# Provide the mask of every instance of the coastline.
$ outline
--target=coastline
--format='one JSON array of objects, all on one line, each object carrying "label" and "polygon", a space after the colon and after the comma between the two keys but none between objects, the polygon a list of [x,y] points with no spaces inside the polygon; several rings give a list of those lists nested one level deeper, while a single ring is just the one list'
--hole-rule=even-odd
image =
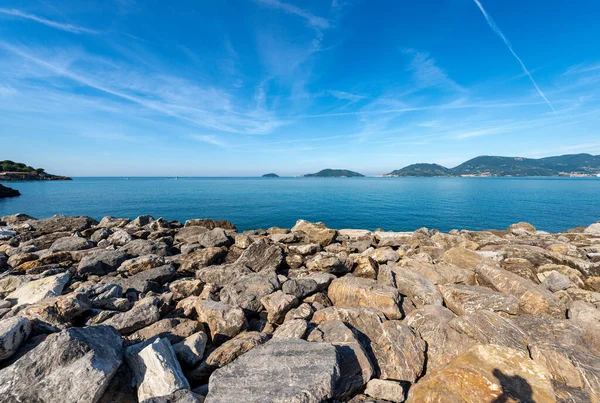
[{"label": "coastline", "polygon": [[[73,368],[86,369],[88,355],[104,364],[94,372],[94,382],[69,383],[69,394],[103,394],[103,401],[185,396],[195,402],[258,400],[283,393],[288,400],[309,392],[321,399],[361,402],[374,394],[415,403],[432,396],[451,395],[458,390],[472,390],[489,402],[516,382],[527,382],[534,396],[552,397],[566,389],[592,400],[597,397],[597,384],[565,385],[557,362],[570,362],[573,375],[597,380],[600,345],[600,222],[556,234],[538,231],[530,224],[520,222],[502,230],[441,232],[424,228],[409,233],[328,228],[322,224],[299,220],[294,227],[238,232],[234,224],[224,220],[196,219],[181,223],[143,215],[135,219],[56,216],[39,220],[23,215],[0,217],[0,319],[5,333],[18,335],[0,350],[0,376],[18,380],[19,388],[0,387],[2,394],[23,401],[43,398],[62,388]],[[65,362],[60,358],[77,346],[85,346],[87,353]],[[41,375],[34,382],[48,381],[43,391],[30,382],[31,370]],[[164,378],[174,379],[175,388],[160,389]],[[145,369],[154,362],[162,363],[151,371]],[[461,375],[471,374],[465,385]]]}]

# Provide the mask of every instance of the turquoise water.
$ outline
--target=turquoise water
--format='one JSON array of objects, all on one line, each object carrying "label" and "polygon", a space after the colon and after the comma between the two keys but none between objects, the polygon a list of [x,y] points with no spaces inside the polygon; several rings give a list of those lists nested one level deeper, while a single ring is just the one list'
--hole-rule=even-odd
[{"label": "turquoise water", "polygon": [[414,230],[424,226],[441,230],[505,228],[516,221],[529,221],[541,230],[559,231],[600,220],[600,179],[531,178],[240,178],[90,178],[77,178],[72,181],[40,182],[11,182],[6,184],[21,191],[22,197],[0,200],[0,216],[21,212],[40,218],[55,214],[86,215],[99,219],[106,215],[132,218],[144,214],[182,221],[191,218],[229,219],[241,230],[275,226],[290,227],[300,218],[315,221],[322,221],[332,228],[355,228],[395,230],[399,231]]}]

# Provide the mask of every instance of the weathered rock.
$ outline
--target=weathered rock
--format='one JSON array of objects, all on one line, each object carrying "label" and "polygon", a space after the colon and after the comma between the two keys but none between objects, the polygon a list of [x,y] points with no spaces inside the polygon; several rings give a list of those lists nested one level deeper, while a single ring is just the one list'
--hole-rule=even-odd
[{"label": "weathered rock", "polygon": [[328,295],[335,306],[352,306],[372,308],[379,310],[389,319],[401,319],[403,315],[400,309],[401,296],[395,288],[381,284],[374,280],[347,275],[343,277],[335,280],[330,285],[328,291]]},{"label": "weathered rock", "polygon": [[127,336],[127,344],[136,344],[156,337],[165,338],[172,344],[178,343],[184,340],[188,337],[196,333],[204,330],[203,325],[194,320],[183,318],[165,318],[140,329],[133,333]]},{"label": "weathered rock", "polygon": [[434,402],[464,402],[469,403],[514,401],[544,403],[549,402],[555,402],[554,392],[550,380],[550,375],[545,368],[531,360],[525,352],[504,347],[489,345],[480,345],[474,347],[452,361],[447,366],[431,375],[427,375],[410,389],[407,402],[411,403]]},{"label": "weathered rock", "polygon": [[119,246],[123,246],[134,240],[135,238],[130,234],[126,231],[121,229],[119,229],[115,231],[107,238],[107,241],[112,245]]},{"label": "weathered rock", "polygon": [[360,256],[354,260],[355,267],[352,273],[355,277],[361,277],[373,279],[377,279],[378,267],[375,261],[369,256]]},{"label": "weathered rock", "polygon": [[169,289],[173,294],[173,299],[178,300],[192,296],[198,296],[201,294],[204,287],[204,283],[197,279],[180,279],[173,282],[169,284]]},{"label": "weathered rock", "polygon": [[340,365],[340,377],[335,387],[335,397],[346,397],[362,387],[370,380],[374,373],[373,365],[363,346],[359,343],[351,329],[339,320],[327,320],[320,323],[308,336],[307,340],[313,342],[325,342],[333,344],[336,348],[338,352],[338,361]]},{"label": "weathered rock", "polygon": [[383,283],[393,285],[403,295],[409,298],[414,305],[418,308],[428,305],[442,305],[443,301],[442,296],[433,283],[425,277],[418,273],[413,271],[408,268],[395,265],[385,265],[380,268],[380,274],[377,280]]},{"label": "weathered rock", "polygon": [[225,257],[227,250],[221,247],[210,247],[208,248],[196,250],[186,255],[182,261],[180,271],[187,272],[194,272],[199,269],[219,263]]},{"label": "weathered rock", "polygon": [[365,394],[374,398],[399,403],[404,402],[405,398],[405,392],[404,388],[400,383],[387,380],[373,379],[369,381],[365,390]]},{"label": "weathered rock", "polygon": [[445,305],[457,315],[465,315],[473,313],[480,310],[487,310],[495,312],[501,312],[512,315],[517,315],[519,311],[519,301],[515,296],[494,291],[484,287],[468,285],[449,285],[445,286],[440,286],[440,290],[444,299]]},{"label": "weathered rock", "polygon": [[584,232],[584,233],[591,234],[596,236],[600,236],[600,222],[598,222],[593,224],[592,224],[585,229]]},{"label": "weathered rock", "polygon": [[106,216],[101,219],[101,220],[97,226],[97,227],[102,228],[106,228],[123,227],[128,224],[131,220],[127,218],[117,218],[110,216]]},{"label": "weathered rock", "polygon": [[7,359],[16,353],[22,343],[28,338],[32,328],[32,325],[30,320],[24,317],[17,316],[8,319],[0,320],[0,361]]},{"label": "weathered rock", "polygon": [[33,321],[38,331],[40,327],[45,328],[52,332],[70,326],[73,320],[91,308],[90,302],[86,294],[73,293],[56,297],[47,298],[35,304],[26,306],[19,310],[19,315],[26,317]]},{"label": "weathered rock", "polygon": [[117,272],[125,272],[131,275],[136,274],[140,272],[164,265],[165,261],[163,257],[155,255],[147,255],[129,259],[125,261],[118,267]]},{"label": "weathered rock", "polygon": [[183,340],[173,345],[173,349],[180,363],[188,367],[192,367],[198,364],[202,360],[208,339],[207,334],[201,331],[188,336]]},{"label": "weathered rock", "polygon": [[236,279],[245,275],[253,273],[250,269],[236,264],[223,264],[225,265],[211,266],[200,269],[196,271],[196,277],[205,283],[214,284],[219,287],[224,287]]},{"label": "weathered rock", "polygon": [[238,231],[237,229],[231,222],[224,220],[202,219],[192,219],[185,222],[184,227],[192,227],[196,226],[203,227],[208,229],[221,228],[228,230]]},{"label": "weathered rock", "polygon": [[323,223],[313,223],[303,220],[298,220],[295,225],[291,230],[293,232],[299,232],[305,235],[309,242],[317,243],[324,247],[332,243],[337,235],[337,231],[332,229],[327,228]]},{"label": "weathered rock", "polygon": [[125,261],[131,257],[130,255],[122,251],[112,250],[107,250],[85,256],[79,263],[77,270],[79,275],[105,275],[110,272],[114,271]]},{"label": "weathered rock", "polygon": [[215,247],[228,246],[232,243],[225,231],[221,228],[215,228],[198,235],[196,242],[206,248],[211,247]]},{"label": "weathered rock", "polygon": [[100,399],[121,362],[123,353],[120,335],[113,329],[106,326],[95,326],[82,328],[71,328],[50,336],[44,341],[19,359],[13,364],[0,371],[0,395],[4,402],[95,402]]},{"label": "weathered rock", "polygon": [[[274,340],[256,348],[240,357],[231,364],[219,369],[210,377],[209,390],[205,403],[256,402],[286,402],[290,403],[319,402],[333,397],[333,387],[339,376],[339,367],[335,348],[331,344],[317,343],[310,343],[300,340]],[[276,378],[280,382],[272,382]]]},{"label": "weathered rock", "polygon": [[567,313],[567,318],[591,324],[600,325],[600,310],[596,308],[593,304],[583,301],[573,301],[569,306]]},{"label": "weathered rock", "polygon": [[290,279],[284,282],[282,286],[282,291],[287,294],[293,295],[299,299],[302,299],[309,295],[313,294],[319,290],[319,286],[315,280],[310,278],[297,278],[295,279]]},{"label": "weathered rock", "polygon": [[280,288],[280,284],[276,275],[272,272],[260,272],[245,275],[236,279],[224,286],[220,293],[221,301],[230,305],[240,307],[244,309],[257,312],[262,310],[262,306],[261,299],[266,296],[274,292]]},{"label": "weathered rock", "polygon": [[31,222],[35,230],[36,234],[41,235],[59,232],[71,232],[82,231],[97,223],[98,222],[89,217],[81,216],[75,216],[69,217],[58,215],[49,218],[32,221]]},{"label": "weathered rock", "polygon": [[494,266],[494,262],[492,260],[485,257],[473,251],[463,248],[458,247],[454,247],[445,252],[443,260],[448,263],[453,264],[461,268],[466,269],[474,270],[481,265],[485,265]]},{"label": "weathered rock", "polygon": [[289,245],[288,248],[289,252],[293,254],[297,254],[305,256],[308,255],[312,255],[320,251],[321,251],[321,245],[317,243],[307,243],[309,244],[305,244]]},{"label": "weathered rock", "polygon": [[125,357],[129,366],[133,372],[138,385],[138,398],[140,402],[153,398],[169,395],[179,390],[186,389],[190,389],[189,384],[182,371],[170,343],[165,339],[159,338],[149,344],[135,345],[126,349]]},{"label": "weathered rock", "polygon": [[571,284],[569,277],[556,271],[551,271],[544,279],[540,284],[543,287],[547,289],[551,292],[556,292],[562,290],[567,289]]},{"label": "weathered rock", "polygon": [[237,265],[240,265],[248,268],[255,272],[266,271],[275,271],[281,264],[283,260],[283,254],[281,248],[277,245],[270,245],[263,241],[256,241],[247,248],[244,251],[236,262]]},{"label": "weathered rock", "polygon": [[144,403],[203,403],[205,398],[201,395],[197,394],[190,390],[186,389],[181,389],[171,394],[166,396],[156,397],[144,400]]},{"label": "weathered rock", "polygon": [[335,274],[343,274],[348,273],[351,269],[351,262],[335,254],[327,252],[320,252],[309,259],[306,263],[306,267],[311,271],[323,272]]},{"label": "weathered rock", "polygon": [[300,339],[304,338],[305,335],[308,330],[308,324],[306,320],[302,319],[291,319],[293,320],[284,321],[284,323],[277,328],[273,335],[273,339],[283,339],[287,338]]},{"label": "weathered rock", "polygon": [[60,251],[72,251],[83,250],[91,248],[95,245],[91,242],[85,238],[76,236],[70,236],[57,239],[52,245],[49,249]]},{"label": "weathered rock", "polygon": [[107,283],[120,285],[125,292],[131,291],[132,290],[139,293],[145,293],[152,290],[157,290],[163,284],[173,279],[176,275],[176,268],[171,264],[166,264],[166,265],[143,271],[127,278],[115,277],[105,277],[102,281]]},{"label": "weathered rock", "polygon": [[443,262],[439,262],[435,264],[414,259],[404,259],[400,262],[401,266],[405,267],[419,274],[428,279],[434,284],[438,285],[453,284],[466,284],[471,285],[476,284],[476,276],[473,270],[461,268],[451,264]]},{"label": "weathered rock", "polygon": [[198,382],[206,382],[215,370],[229,364],[242,355],[253,349],[257,346],[265,343],[269,340],[269,336],[265,333],[251,331],[241,333],[234,338],[227,341],[210,353],[206,359],[196,368],[190,374],[190,378]]},{"label": "weathered rock", "polygon": [[70,273],[63,273],[24,283],[5,297],[7,300],[12,301],[14,306],[19,306],[27,304],[34,304],[47,298],[57,296],[61,294],[64,287],[70,278]]},{"label": "weathered rock", "polygon": [[167,256],[169,251],[168,247],[165,243],[161,242],[141,239],[136,239],[119,248],[120,251],[128,254],[134,256],[139,256],[148,255],[152,254],[162,256]]},{"label": "weathered rock", "polygon": [[122,334],[126,335],[134,332],[159,320],[160,316],[158,305],[158,298],[152,297],[147,297],[135,303],[131,310],[114,315],[102,323],[104,325],[112,326]]},{"label": "weathered rock", "polygon": [[514,235],[528,235],[535,234],[536,230],[536,228],[532,225],[528,223],[524,222],[518,222],[520,223],[513,224],[509,226],[507,230],[513,234]]},{"label": "weathered rock", "polygon": [[367,256],[372,258],[376,263],[381,264],[385,264],[389,262],[396,262],[400,259],[400,255],[397,251],[390,247],[381,247],[371,251],[368,255],[364,254],[368,252],[363,252],[363,256]]},{"label": "weathered rock", "polygon": [[315,310],[310,304],[305,302],[301,304],[296,308],[292,309],[286,313],[285,317],[284,322],[297,319],[310,320]]},{"label": "weathered rock", "polygon": [[213,343],[220,344],[239,333],[243,329],[247,326],[246,319],[241,308],[236,307],[220,302],[205,300],[201,300],[197,297],[190,297],[195,298],[194,303],[194,307],[199,322],[206,324],[210,331],[210,335]]},{"label": "weathered rock", "polygon": [[285,293],[281,291],[277,291],[273,293],[263,297],[260,301],[264,307],[268,314],[268,321],[271,323],[281,323],[283,320],[287,312],[298,305],[298,301],[296,297]]},{"label": "weathered rock", "polygon": [[497,269],[483,265],[476,269],[477,275],[485,283],[489,284],[497,291],[513,295],[519,299],[519,308],[521,312],[528,314],[536,314],[547,315],[557,317],[564,317],[565,312],[565,308],[560,300],[543,288],[531,282],[505,270],[501,269]]},{"label": "weathered rock", "polygon": [[315,324],[319,324],[327,320],[339,320],[358,332],[360,341],[372,358],[376,373],[380,373],[380,378],[402,381],[413,382],[422,374],[425,357],[425,342],[411,328],[397,320],[386,320],[382,313],[374,309],[351,307],[331,307],[316,311],[312,320]]},{"label": "weathered rock", "polygon": [[379,231],[374,231],[373,234],[378,243],[378,247],[389,246],[397,247],[401,246],[406,245],[411,243],[413,239],[413,232],[395,232],[387,231],[389,232]]}]

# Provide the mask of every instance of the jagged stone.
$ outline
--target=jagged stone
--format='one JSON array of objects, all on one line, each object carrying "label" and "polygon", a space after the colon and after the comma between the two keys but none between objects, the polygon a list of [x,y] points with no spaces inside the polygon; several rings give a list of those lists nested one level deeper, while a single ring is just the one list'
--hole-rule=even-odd
[{"label": "jagged stone", "polygon": [[132,257],[125,252],[114,250],[105,250],[85,256],[79,263],[77,269],[78,275],[105,275],[110,272],[114,271],[125,261]]},{"label": "jagged stone", "polygon": [[123,352],[120,337],[117,331],[106,325],[81,328],[71,328],[49,336],[42,342],[11,365],[0,371],[0,394],[2,400],[8,402],[44,402],[53,403],[74,402],[95,402],[100,399],[122,361]]},{"label": "jagged stone", "polygon": [[159,320],[160,316],[158,305],[158,298],[152,297],[147,297],[135,303],[132,309],[126,312],[116,314],[105,321],[102,324],[114,327],[116,329],[122,334],[130,334]]},{"label": "jagged stone", "polygon": [[444,299],[445,305],[457,315],[465,315],[473,313],[480,310],[489,310],[495,312],[501,312],[512,315],[517,315],[519,311],[519,301],[515,296],[494,291],[484,287],[469,285],[449,285],[445,286],[440,286],[440,290]]},{"label": "jagged stone", "polygon": [[32,327],[31,321],[24,317],[17,316],[8,319],[0,320],[0,361],[6,360],[16,353],[21,345],[30,335]]},{"label": "jagged stone", "polygon": [[166,339],[158,338],[151,343],[141,343],[141,345],[135,345],[127,348],[125,354],[127,362],[134,374],[138,387],[137,397],[140,402],[154,398],[169,395],[179,390],[186,389],[190,389],[189,384],[182,371],[170,343]]},{"label": "jagged stone", "polygon": [[70,279],[70,273],[63,273],[23,283],[17,288],[6,296],[6,300],[12,301],[14,306],[16,307],[27,304],[34,304],[47,298],[54,297],[60,295],[64,287]]},{"label": "jagged stone", "polygon": [[443,301],[442,296],[433,283],[425,277],[418,273],[413,271],[408,268],[396,265],[385,265],[380,267],[380,273],[377,280],[385,284],[391,284],[398,290],[401,295],[408,297],[417,308],[423,307],[425,305],[442,305]]},{"label": "jagged stone", "polygon": [[298,305],[298,300],[295,296],[287,294],[281,291],[277,291],[273,293],[265,296],[260,301],[264,307],[268,314],[268,321],[271,323],[281,323],[283,320],[287,312]]},{"label": "jagged stone", "polygon": [[283,261],[283,253],[281,249],[278,245],[270,245],[263,241],[256,241],[246,248],[236,262],[237,265],[246,267],[255,272],[266,271],[276,271]]},{"label": "jagged stone", "polygon": [[273,340],[246,353],[229,365],[219,369],[210,377],[209,390],[205,403],[219,403],[242,402],[253,403],[272,401],[292,403],[319,402],[333,397],[334,392],[333,388],[339,376],[339,367],[336,350],[332,345],[323,343],[311,343],[301,340]]},{"label": "jagged stone", "polygon": [[372,308],[379,310],[390,319],[401,319],[403,315],[400,309],[401,297],[395,288],[381,284],[374,280],[366,278],[356,277],[351,275],[347,275],[333,281],[330,285],[328,291],[328,295],[335,306],[354,306]]},{"label": "jagged stone", "polygon": [[188,367],[192,367],[198,364],[202,360],[208,340],[206,333],[200,331],[187,337],[183,340],[173,345],[174,351],[180,363]]},{"label": "jagged stone", "polygon": [[324,247],[332,243],[337,235],[337,231],[332,229],[327,228],[323,223],[313,223],[303,220],[298,220],[295,225],[291,230],[293,232],[299,232],[305,235],[309,242],[317,243]]},{"label": "jagged stone", "polygon": [[283,339],[287,338],[300,339],[304,338],[305,335],[308,330],[308,324],[306,320],[302,319],[291,319],[293,320],[284,321],[284,323],[277,328],[273,335],[273,339]]},{"label": "jagged stone", "polygon": [[220,294],[221,301],[230,305],[240,307],[244,309],[257,312],[262,310],[262,306],[261,299],[277,290],[281,287],[277,276],[272,272],[253,273],[242,276],[232,281],[223,287]]}]

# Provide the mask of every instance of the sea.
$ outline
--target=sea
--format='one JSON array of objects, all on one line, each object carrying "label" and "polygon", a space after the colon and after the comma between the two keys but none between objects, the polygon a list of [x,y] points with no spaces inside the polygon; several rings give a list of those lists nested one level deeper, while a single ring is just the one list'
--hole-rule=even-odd
[{"label": "sea", "polygon": [[90,216],[98,220],[107,215],[132,218],[143,215],[181,221],[193,218],[226,219],[235,224],[239,230],[279,227],[292,227],[298,219],[323,222],[331,228],[354,228],[374,230],[412,231],[424,227],[445,232],[454,229],[484,230],[489,229],[504,229],[514,222],[527,221],[543,231],[558,232],[578,226],[585,226],[600,220],[600,178],[300,178],[226,178],[106,177],[100,178],[80,177],[70,181],[39,181],[7,182],[3,184],[18,189],[23,195],[19,197],[0,199],[0,216],[24,213],[41,219],[57,214]]}]

